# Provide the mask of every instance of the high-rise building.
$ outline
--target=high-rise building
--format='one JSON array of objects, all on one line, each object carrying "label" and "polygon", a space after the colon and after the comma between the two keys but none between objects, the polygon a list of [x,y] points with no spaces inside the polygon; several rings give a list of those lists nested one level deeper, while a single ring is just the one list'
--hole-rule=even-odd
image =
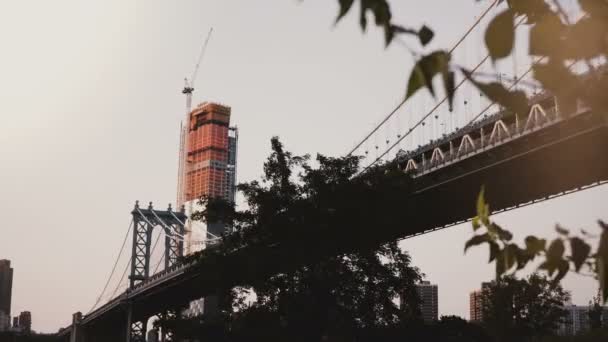
[{"label": "high-rise building", "polygon": [[188,138],[185,189],[185,201],[195,200],[204,195],[212,197],[221,197],[228,198],[231,189],[228,190],[229,176],[227,172],[230,152],[230,141],[229,137],[231,108],[220,104],[205,102],[195,108],[190,114],[190,119],[188,127]]},{"label": "high-rise building", "polygon": [[470,321],[482,322],[483,318],[483,291],[488,288],[491,283],[487,282],[483,282],[480,290],[477,290],[470,293],[469,298],[470,313],[469,316]]},{"label": "high-rise building", "polygon": [[423,281],[416,286],[421,302],[421,310],[422,316],[425,322],[432,322],[438,320],[438,287],[436,284],[432,284],[428,281]]},{"label": "high-rise building", "polygon": [[13,275],[13,270],[10,265],[10,260],[0,260],[0,312],[4,313],[8,318],[10,326],[11,308],[12,287]]},{"label": "high-rise building", "polygon": [[32,319],[31,314],[29,311],[24,311],[20,313],[18,323],[19,321],[19,327],[21,331],[27,333],[31,332]]},{"label": "high-rise building", "polygon": [[469,297],[470,313],[469,317],[470,321],[481,322],[483,319],[483,294],[482,290],[477,290],[470,293]]},{"label": "high-rise building", "polygon": [[[560,325],[559,330],[559,335],[573,335],[590,330],[591,327],[589,313],[590,308],[589,305],[584,306],[574,305],[571,303],[567,303],[564,307],[567,313]],[[608,306],[604,306],[602,309],[602,313],[601,318],[603,327],[608,326]]]},{"label": "high-rise building", "polygon": [[[236,191],[236,167],[238,136],[238,130],[234,127],[230,127],[231,107],[211,102],[203,102],[191,111],[187,124],[183,126],[184,131],[181,152],[185,154],[181,158],[179,187],[178,194],[181,204],[185,204],[188,216],[193,211],[197,210],[196,201],[204,196],[227,199],[234,202]],[[220,223],[209,223],[203,229],[215,236],[220,236],[225,230],[225,226]],[[186,253],[192,252],[191,241],[204,238],[192,236],[197,233],[197,227],[187,227],[189,232],[186,237]]]},{"label": "high-rise building", "polygon": [[[178,183],[178,205],[184,205],[188,216],[194,212],[202,209],[196,202],[203,196],[215,198],[222,198],[234,203],[236,194],[236,169],[238,138],[238,131],[236,127],[230,127],[231,107],[211,102],[203,102],[193,109],[189,114],[187,122],[182,128],[182,138],[180,152],[180,173]],[[185,253],[189,254],[201,249],[204,245],[199,242],[207,240],[207,236],[219,237],[226,232],[227,226],[221,222],[209,222],[205,224],[188,220],[186,229],[187,233],[185,237],[186,247]],[[204,300],[193,301],[185,314],[190,315],[199,315],[205,311],[209,312],[214,311],[216,298],[209,297]]]}]

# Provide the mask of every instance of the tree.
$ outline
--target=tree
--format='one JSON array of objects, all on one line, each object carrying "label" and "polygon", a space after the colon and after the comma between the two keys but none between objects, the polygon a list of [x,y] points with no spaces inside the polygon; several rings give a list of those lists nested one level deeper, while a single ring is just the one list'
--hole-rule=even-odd
[{"label": "tree", "polygon": [[481,326],[473,322],[469,322],[458,316],[442,316],[438,322],[436,322],[432,328],[438,331],[438,336],[437,340],[445,342],[483,342],[491,340],[488,334]]},{"label": "tree", "polygon": [[[358,331],[396,326],[408,320],[419,318],[420,314],[415,284],[421,277],[417,269],[410,266],[410,257],[400,250],[396,243],[389,243],[374,251],[359,253],[351,253],[329,258],[309,266],[305,266],[291,272],[276,275],[253,286],[253,290],[257,297],[257,302],[239,314],[247,316],[251,312],[257,314],[264,312],[275,320],[283,324],[282,331],[286,339],[303,341],[338,340],[356,336]],[[407,307],[402,310],[397,306],[395,299],[399,296],[406,296]]]},{"label": "tree", "polygon": [[[240,184],[238,188],[243,193],[247,206],[240,210],[222,199],[205,198],[200,201],[205,210],[192,216],[205,222],[222,221],[232,227],[232,232],[223,236],[220,244],[190,257],[206,270],[205,285],[215,276],[220,309],[217,315],[185,320],[178,318],[158,321],[160,325],[173,331],[181,338],[199,337],[236,339],[256,336],[261,339],[280,337],[286,340],[350,340],[360,333],[393,328],[409,321],[415,321],[420,317],[419,300],[415,285],[423,275],[412,265],[409,255],[399,249],[396,242],[377,244],[369,241],[383,241],[373,234],[379,225],[403,226],[407,221],[398,222],[403,210],[394,210],[401,205],[397,200],[410,184],[410,176],[384,169],[374,170],[353,182],[353,177],[358,170],[359,157],[330,158],[318,155],[316,159],[317,167],[311,167],[308,156],[295,156],[286,150],[277,137],[271,141],[272,152],[264,165],[264,174],[261,180]],[[238,262],[225,263],[238,252],[245,256]],[[258,299],[249,306],[244,299],[253,293]],[[231,282],[231,272],[241,274],[237,282]],[[404,297],[405,307],[398,308],[397,297]],[[391,205],[383,204],[381,200],[395,199]],[[209,266],[218,271],[210,275]]]},{"label": "tree", "polygon": [[598,296],[593,298],[593,299],[589,304],[589,309],[588,314],[590,329],[595,330],[602,328],[603,312],[603,308],[601,304],[601,299],[598,293]]},{"label": "tree", "polygon": [[483,324],[495,335],[498,340],[528,340],[554,334],[557,330],[565,315],[564,303],[569,299],[569,294],[558,285],[554,285],[551,281],[536,274],[533,274],[526,279],[518,279],[512,276],[506,276],[492,282],[483,289],[482,298]]}]

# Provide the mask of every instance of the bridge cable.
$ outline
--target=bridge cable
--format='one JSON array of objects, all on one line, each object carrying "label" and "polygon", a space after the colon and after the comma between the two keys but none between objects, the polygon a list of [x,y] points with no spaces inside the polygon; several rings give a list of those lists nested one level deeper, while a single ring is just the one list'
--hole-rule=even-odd
[{"label": "bridge cable", "polygon": [[117,265],[124,250],[124,248],[130,232],[133,226],[133,221],[131,221],[122,243],[120,250],[117,256],[111,271],[101,292],[96,301],[92,307],[89,311],[90,312],[95,309],[95,308],[99,303],[104,295],[116,269]]},{"label": "bridge cable", "polygon": [[[361,171],[357,174],[360,174],[366,171],[379,161],[404,139],[406,137],[409,135],[418,127],[446,101],[448,97],[446,95],[442,100],[435,105],[430,111],[415,123],[413,127],[403,134],[401,138],[400,138],[371,163]],[[484,59],[475,66],[471,71],[472,74],[480,67],[482,66],[489,57],[488,54]],[[455,86],[454,90],[459,89],[468,79],[464,78]]]},{"label": "bridge cable", "polygon": [[[346,156],[350,156],[358,149],[375,133],[407,102],[408,98],[404,98],[378,125],[357,144]],[[489,6],[466,32],[449,51],[450,56],[456,48],[460,45],[481,21],[491,10],[495,6],[497,5],[500,0],[494,0]]]},{"label": "bridge cable", "polygon": [[[143,219],[150,227],[154,227],[158,225],[153,225],[143,214],[139,208],[136,208],[136,209]],[[164,222],[158,217],[154,211],[153,209],[152,212],[157,219],[159,220],[159,224],[164,228],[165,228]],[[179,239],[171,234],[168,235],[168,236],[179,241],[181,239]],[[175,235],[178,235],[183,241],[183,235],[177,234]]]},{"label": "bridge cable", "polygon": [[[396,146],[406,137],[410,134],[418,127],[423,124],[425,120],[437,110],[448,98],[447,94],[425,115],[411,128],[406,132],[392,145],[371,163],[361,171],[356,175],[358,175],[366,171],[378,162]],[[484,64],[490,57],[489,53],[469,72],[472,74]],[[464,78],[454,87],[454,91],[458,90],[468,79]],[[529,73],[532,67],[524,74],[511,85],[511,88],[518,83],[521,78]],[[515,29],[523,23],[526,17],[522,17],[519,22],[518,21],[514,27]],[[479,115],[473,118],[476,119]],[[494,103],[489,106],[491,107]]]},{"label": "bridge cable", "polygon": [[[521,76],[514,79],[512,84],[507,88],[509,91],[526,76],[530,73],[535,65],[544,61],[548,56],[542,56],[535,60],[531,65]],[[485,108],[468,122],[463,128],[463,129],[469,126],[482,115],[490,108],[497,103],[493,102]],[[571,69],[578,61],[572,61],[566,68],[570,71]]]},{"label": "bridge cable", "polygon": [[[513,82],[506,90],[511,90],[526,76],[530,73],[535,65],[544,61],[548,56],[542,56],[535,60],[531,65],[520,77],[516,78]],[[462,129],[469,127],[471,125],[482,115],[494,105],[497,103],[493,101],[479,113],[468,122]],[[360,174],[364,172],[374,165],[380,159],[376,159],[374,162],[367,166],[364,170],[359,173]],[[393,145],[380,156],[380,158],[389,152],[396,145]],[[572,61],[566,68],[570,70],[573,65],[579,61]],[[440,105],[443,101],[438,104]]]},{"label": "bridge cable", "polygon": [[152,274],[156,274],[159,267],[163,260],[164,260],[165,254],[162,254],[161,257],[157,263],[154,270]]},{"label": "bridge cable", "polygon": [[[132,255],[127,264],[126,264],[121,277],[113,291],[111,295],[109,300],[115,298],[116,294],[121,287],[122,283],[125,278],[133,258],[133,256]],[[152,248],[151,254],[153,253],[160,239],[161,232],[157,236]],[[87,311],[87,315],[95,309],[93,307],[88,313]]]}]

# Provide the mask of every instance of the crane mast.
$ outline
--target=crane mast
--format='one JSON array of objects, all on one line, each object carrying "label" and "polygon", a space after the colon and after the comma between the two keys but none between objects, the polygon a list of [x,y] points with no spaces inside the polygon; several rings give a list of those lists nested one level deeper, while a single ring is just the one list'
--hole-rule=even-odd
[{"label": "crane mast", "polygon": [[[192,95],[194,91],[194,87],[200,66],[214,28],[210,28],[206,38],[203,44],[193,71],[189,79],[185,78],[185,85],[182,91],[186,96],[186,113],[185,120],[181,122],[180,133],[180,141],[178,175],[177,203],[178,209],[186,203],[187,196],[186,191],[186,181],[188,170],[188,153],[190,122],[190,115],[192,108]],[[189,219],[186,225],[186,254],[190,253],[192,243],[191,235],[192,225]],[[190,201],[188,212],[191,215],[193,208],[192,201]]]}]

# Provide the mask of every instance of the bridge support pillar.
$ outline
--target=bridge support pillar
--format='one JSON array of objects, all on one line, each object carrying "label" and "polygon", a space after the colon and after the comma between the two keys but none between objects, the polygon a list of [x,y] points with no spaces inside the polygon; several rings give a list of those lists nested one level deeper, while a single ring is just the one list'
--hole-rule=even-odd
[{"label": "bridge support pillar", "polygon": [[77,312],[73,314],[72,325],[72,330],[70,336],[70,342],[86,342],[84,328],[81,323],[82,319],[82,314],[81,312]]},{"label": "bridge support pillar", "polygon": [[128,304],[127,309],[126,342],[146,342],[146,335],[145,337],[146,332],[147,320],[137,321],[133,321],[133,313],[132,304]]}]

